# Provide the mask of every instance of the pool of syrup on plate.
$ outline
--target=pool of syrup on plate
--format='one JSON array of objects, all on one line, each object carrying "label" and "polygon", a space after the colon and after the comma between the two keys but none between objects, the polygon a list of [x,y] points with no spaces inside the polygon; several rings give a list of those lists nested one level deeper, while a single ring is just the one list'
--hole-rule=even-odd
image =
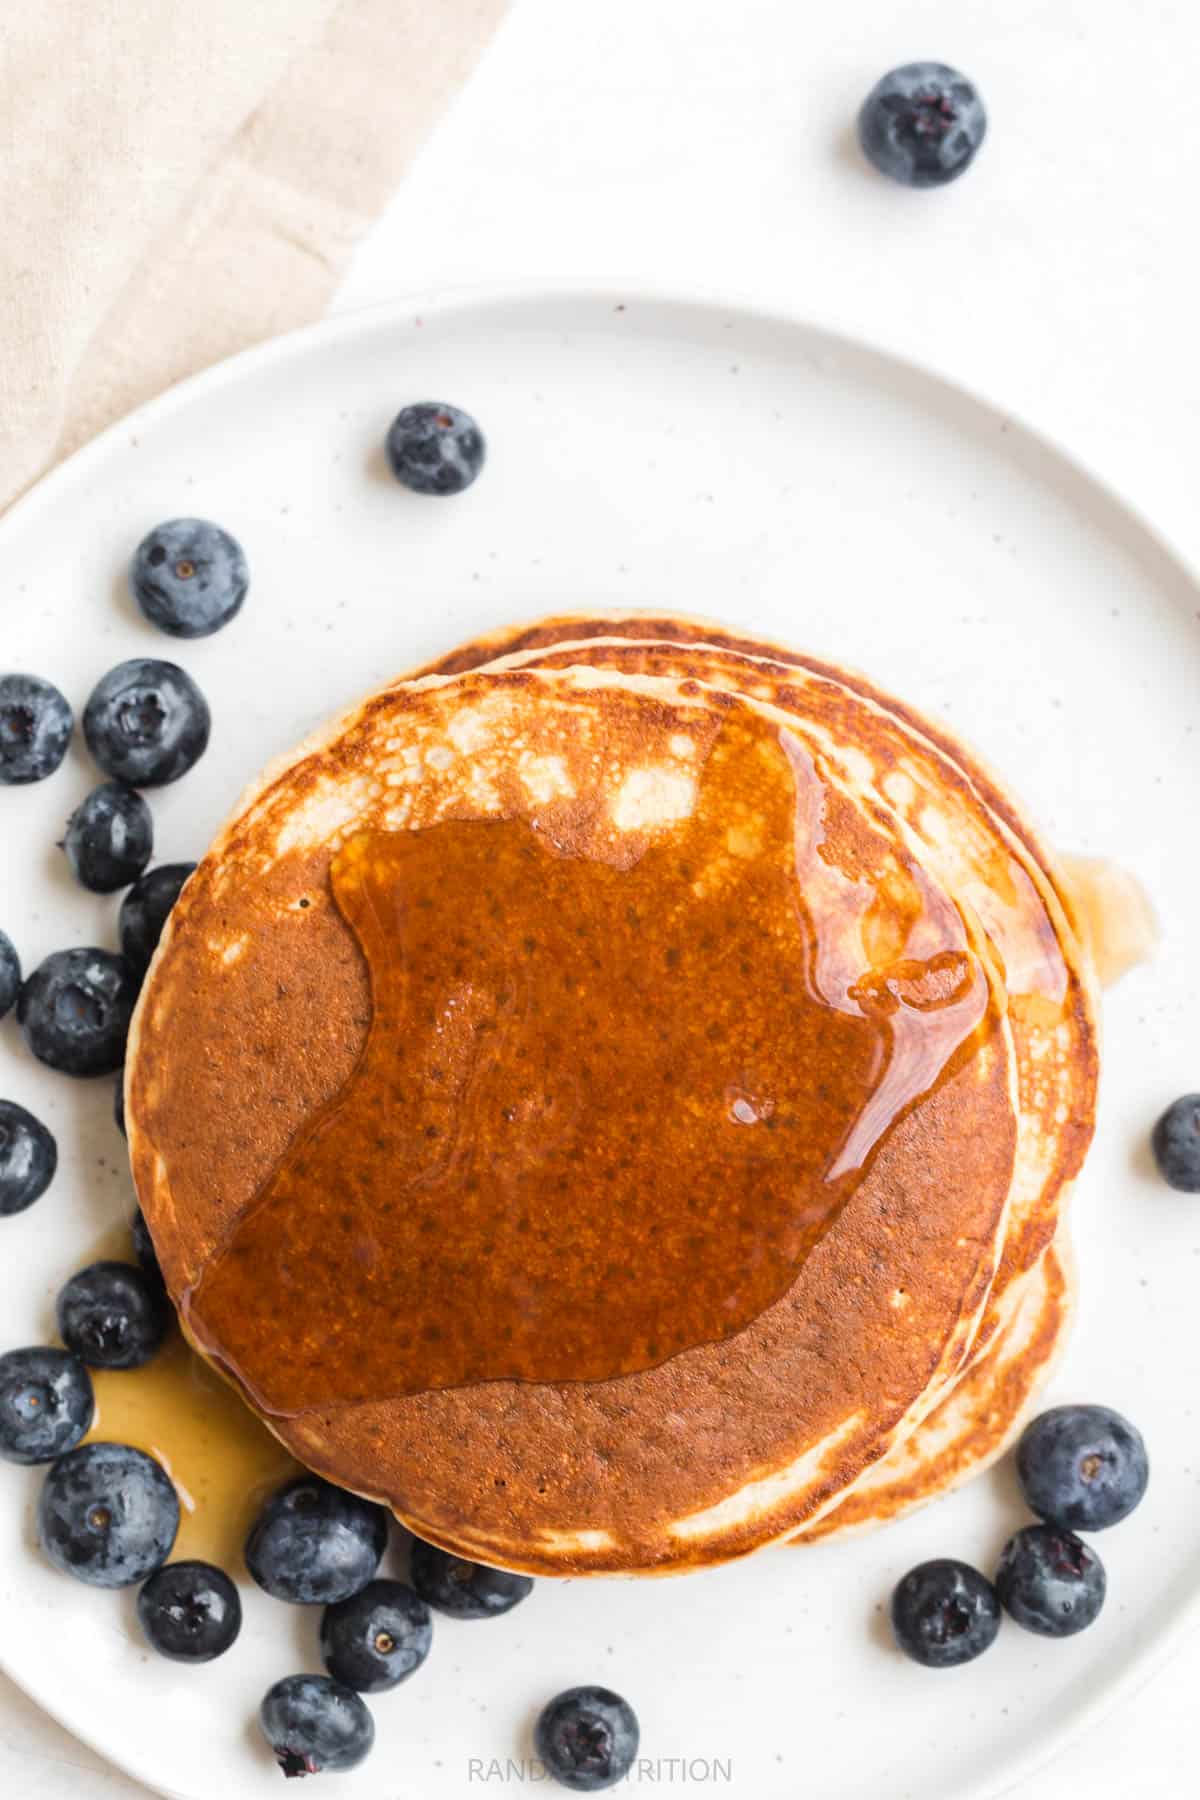
[{"label": "pool of syrup on plate", "polygon": [[[190,1349],[174,1321],[166,1342],[151,1361],[134,1371],[91,1370],[97,1413],[85,1441],[115,1441],[142,1449],[162,1463],[180,1495],[181,1520],[172,1560],[196,1558],[214,1563],[236,1576],[241,1572],[243,1542],[266,1496],[301,1470],[292,1458],[226,1382]],[[104,1259],[134,1261],[127,1227],[121,1226],[108,1233],[79,1264]]]}]

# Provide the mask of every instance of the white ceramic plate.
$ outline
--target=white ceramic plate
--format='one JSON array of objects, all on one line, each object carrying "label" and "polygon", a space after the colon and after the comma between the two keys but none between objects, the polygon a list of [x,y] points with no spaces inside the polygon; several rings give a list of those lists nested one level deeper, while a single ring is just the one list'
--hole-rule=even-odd
[{"label": "white ceramic plate", "polygon": [[[1155,1181],[1144,1144],[1161,1105],[1196,1082],[1194,1012],[1200,952],[1195,923],[1200,596],[1192,580],[1110,494],[1001,414],[928,376],[788,319],[721,305],[597,292],[473,296],[343,319],[250,353],[168,395],[76,457],[15,510],[0,533],[2,664],[46,673],[81,707],[99,674],[134,653],[180,659],[210,696],[213,747],[188,778],[153,797],[160,861],[195,856],[256,768],[368,687],[479,630],[551,610],[675,605],[845,660],[960,729],[1030,801],[1053,842],[1126,860],[1147,882],[1164,924],[1161,956],[1110,995],[1101,1128],[1076,1201],[1083,1302],[1077,1332],[1051,1397],[1109,1401],[1143,1425],[1154,1457],[1153,1487],[1137,1518],[1102,1539],[1111,1599],[1096,1628],[1064,1644],[1006,1629],[985,1660],[953,1675],[922,1672],[890,1649],[881,1609],[897,1576],[921,1557],[947,1552],[989,1565],[1021,1514],[1006,1470],[888,1531],[837,1547],[767,1552],[743,1565],[672,1581],[546,1583],[507,1621],[469,1625],[438,1619],[430,1661],[406,1687],[373,1703],[380,1739],[374,1757],[337,1789],[379,1800],[514,1791],[536,1709],[564,1685],[601,1680],[628,1695],[642,1719],[645,1787],[692,1783],[753,1800],[812,1793],[826,1800],[958,1800],[999,1791],[1146,1669],[1194,1607],[1200,1582],[1200,1473],[1195,1388],[1200,1210]],[[38,1559],[29,1522],[40,1475],[0,1466],[0,1659],[11,1674],[80,1736],[157,1790],[189,1800],[258,1800],[279,1786],[252,1719],[270,1681],[315,1662],[316,1617],[272,1603],[246,1583],[247,1626],[232,1654],[193,1672],[157,1660],[139,1639],[130,1600],[75,1585]],[[34,1210],[0,1225],[0,1313],[5,1347],[47,1335],[55,1290],[131,1196],[105,1082],[72,1085],[31,1062],[11,1020],[0,1029],[0,1090],[42,1114],[60,1137],[62,1173]],[[79,744],[48,783],[4,793],[0,918],[30,967],[53,947],[113,938],[116,904],[74,888],[53,845],[68,812],[96,778]],[[153,522],[185,512],[219,519],[246,545],[254,578],[243,616],[212,640],[178,646],[141,621],[123,585],[130,550]],[[489,433],[490,465],[469,495],[445,504],[408,497],[385,474],[379,443],[399,404],[428,396],[466,404]]]}]

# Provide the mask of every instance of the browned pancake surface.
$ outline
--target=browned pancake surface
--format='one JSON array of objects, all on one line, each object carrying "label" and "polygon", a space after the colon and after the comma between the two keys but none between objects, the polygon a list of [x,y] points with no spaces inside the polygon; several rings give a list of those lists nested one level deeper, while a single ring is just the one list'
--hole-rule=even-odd
[{"label": "browned pancake surface", "polygon": [[[676,1567],[742,1552],[797,1526],[881,1452],[930,1381],[991,1260],[1013,1165],[1014,1129],[1005,1046],[989,1029],[974,1054],[883,1136],[854,1194],[811,1249],[789,1291],[725,1342],[700,1344],[659,1365],[607,1381],[487,1383],[271,1415],[275,1429],[304,1460],[344,1484],[386,1499],[425,1536],[498,1561],[550,1571]],[[179,903],[140,1011],[126,1097],[135,1172],[172,1292],[181,1298],[197,1281],[310,1121],[345,1089],[364,1049],[372,1013],[365,958],[330,894],[330,864],[348,830],[426,825],[448,818],[524,818],[589,854],[600,854],[633,774],[704,763],[729,716],[753,718],[748,708],[647,681],[636,687],[517,675],[469,678],[449,691],[393,689],[367,703],[336,737],[304,754],[263,791],[216,845]],[[847,808],[839,842],[834,806],[826,859],[854,880],[864,814]],[[786,1471],[791,1479],[708,1527],[679,1531],[680,1523]],[[653,833],[626,832],[625,849],[643,855]],[[402,785],[414,748],[422,759],[419,784]]]}]

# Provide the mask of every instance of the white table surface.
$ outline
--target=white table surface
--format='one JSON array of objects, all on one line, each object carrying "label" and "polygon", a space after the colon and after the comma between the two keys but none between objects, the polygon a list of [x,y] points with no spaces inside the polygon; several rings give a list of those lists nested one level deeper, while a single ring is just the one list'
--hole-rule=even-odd
[{"label": "white table surface", "polygon": [[[358,253],[336,303],[339,310],[436,286],[510,278],[609,276],[756,295],[916,357],[1009,406],[1088,462],[1200,565],[1200,353],[1197,349],[1200,13],[1191,0],[1159,0],[1147,11],[1120,0],[907,0],[812,6],[800,0],[520,0],[479,71]],[[990,107],[991,137],[974,170],[944,193],[909,194],[870,174],[852,147],[856,104],[881,71],[918,56],[950,61],[973,75]],[[1017,1789],[1022,1800],[1116,1800],[1195,1793],[1193,1734],[1200,1640],[1088,1738]],[[112,1772],[0,1677],[0,1797],[12,1800],[123,1800],[145,1790]]]}]

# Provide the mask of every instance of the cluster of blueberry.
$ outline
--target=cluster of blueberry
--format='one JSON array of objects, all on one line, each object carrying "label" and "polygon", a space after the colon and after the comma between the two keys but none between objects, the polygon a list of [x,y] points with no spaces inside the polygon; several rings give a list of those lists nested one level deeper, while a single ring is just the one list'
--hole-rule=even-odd
[{"label": "cluster of blueberry", "polygon": [[248,1536],[244,1555],[250,1575],[269,1595],[292,1604],[323,1607],[318,1644],[327,1675],[300,1674],[287,1677],[270,1688],[261,1709],[262,1728],[285,1775],[353,1767],[371,1750],[374,1723],[362,1696],[390,1690],[411,1676],[428,1656],[432,1634],[431,1607],[465,1620],[499,1616],[523,1600],[534,1585],[525,1578],[456,1559],[430,1545],[412,1541],[409,1583],[379,1577],[378,1571],[389,1537],[387,1510],[311,1476],[302,1476],[281,1489],[267,1504]]},{"label": "cluster of blueberry", "polygon": [[[189,675],[174,663],[138,657],[116,666],[96,685],[84,709],[82,728],[89,754],[108,778],[93,790],[68,819],[62,847],[79,884],[99,894],[126,890],[118,917],[119,952],[89,945],[52,952],[24,979],[12,939],[0,931],[0,1017],[15,1007],[27,1046],[41,1062],[62,1073],[85,1078],[119,1072],[137,995],[168,915],[195,864],[175,863],[149,868],[154,844],[153,816],[141,790],[174,782],[191,769],[207,747],[212,722],[206,699]],[[245,556],[230,535],[207,521],[183,518],[159,525],[139,545],[130,570],[131,587],[146,617],[178,637],[198,637],[217,630],[240,610],[248,583]],[[25,785],[49,778],[62,763],[74,731],[74,711],[57,686],[35,675],[0,674],[0,785]],[[57,1153],[53,1136],[27,1109],[0,1100],[0,1216],[23,1211],[44,1193],[56,1171]],[[123,1129],[120,1085],[113,1107]]]},{"label": "cluster of blueberry", "polygon": [[943,1557],[916,1566],[900,1581],[893,1594],[891,1612],[894,1633],[901,1650],[926,1667],[945,1668],[971,1661],[992,1645],[999,1631],[1002,1609],[1027,1630],[1049,1637],[1071,1636],[1095,1622],[1106,1596],[1106,1572],[1096,1552],[1075,1533],[1110,1528],[1132,1513],[1146,1491],[1150,1466],[1141,1433],[1117,1412],[1097,1404],[1053,1407],[1026,1427],[1017,1448],[1017,1473],[1023,1497],[1040,1522],[1017,1531],[1003,1548],[994,1583],[968,1564]]},{"label": "cluster of blueberry", "polygon": [[96,1413],[90,1369],[130,1370],[143,1366],[161,1347],[171,1326],[172,1311],[145,1224],[139,1213],[131,1235],[136,1262],[100,1261],[76,1273],[59,1293],[55,1315],[64,1348],[41,1346],[18,1349],[0,1356],[0,1457],[22,1465],[52,1464],[38,1501],[38,1532],[43,1551],[55,1566],[93,1585],[114,1588],[145,1580],[137,1609],[148,1638],[163,1654],[179,1660],[209,1660],[235,1639],[241,1620],[236,1590],[224,1572],[196,1562],[163,1566],[174,1544],[180,1517],[177,1492],[159,1464],[142,1452],[120,1443],[83,1442]]},{"label": "cluster of blueberry", "polygon": [[[185,1661],[208,1660],[232,1644],[242,1621],[237,1589],[224,1571],[196,1562],[166,1564],[179,1524],[179,1497],[159,1462],[126,1444],[84,1442],[96,1410],[90,1368],[134,1370],[156,1354],[171,1327],[172,1310],[141,1212],[130,1227],[135,1261],[100,1261],[74,1274],[57,1297],[57,1326],[64,1347],[28,1347],[0,1355],[0,1457],[22,1464],[51,1463],[38,1506],[38,1537],[50,1562],[94,1586],[119,1587],[142,1581],[137,1611],[149,1641],[166,1656]],[[106,776],[69,818],[62,846],[79,884],[101,894],[126,888],[118,918],[119,953],[92,946],[53,952],[24,981],[12,941],[0,933],[0,1014],[14,1007],[28,1048],[48,1067],[79,1078],[118,1072],[137,995],[168,915],[194,863],[149,867],[154,841],[152,816],[140,789],[164,785],[185,775],[207,748],[211,720],[205,697],[184,670],[171,663],[139,657],[118,666],[96,684],[81,721],[88,751]],[[194,638],[215,632],[241,609],[248,585],[245,557],[233,537],[207,521],[180,518],[158,526],[139,545],[130,570],[131,588],[146,618],[173,637]],[[0,783],[19,786],[48,778],[62,762],[74,730],[73,710],[58,688],[36,676],[0,676]],[[23,1107],[0,1100],[0,1215],[22,1212],[45,1192],[57,1171],[57,1147],[50,1131]],[[120,1082],[113,1102],[116,1122],[124,1130]]]},{"label": "cluster of blueberry", "polygon": [[[526,1577],[472,1563],[415,1538],[411,1541],[409,1583],[377,1577],[388,1538],[387,1511],[310,1475],[289,1483],[269,1501],[246,1541],[245,1560],[252,1577],[268,1593],[291,1604],[323,1606],[318,1645],[327,1674],[286,1676],[269,1690],[259,1711],[263,1731],[285,1775],[355,1767],[371,1749],[375,1726],[362,1694],[377,1694],[401,1684],[426,1660],[432,1637],[431,1609],[465,1621],[499,1617],[528,1597],[534,1583]],[[548,1771],[565,1785],[582,1792],[611,1784],[626,1772],[636,1754],[638,1735],[635,1716],[623,1700],[604,1689],[581,1688],[559,1695],[544,1708],[536,1732],[538,1748]]]}]

